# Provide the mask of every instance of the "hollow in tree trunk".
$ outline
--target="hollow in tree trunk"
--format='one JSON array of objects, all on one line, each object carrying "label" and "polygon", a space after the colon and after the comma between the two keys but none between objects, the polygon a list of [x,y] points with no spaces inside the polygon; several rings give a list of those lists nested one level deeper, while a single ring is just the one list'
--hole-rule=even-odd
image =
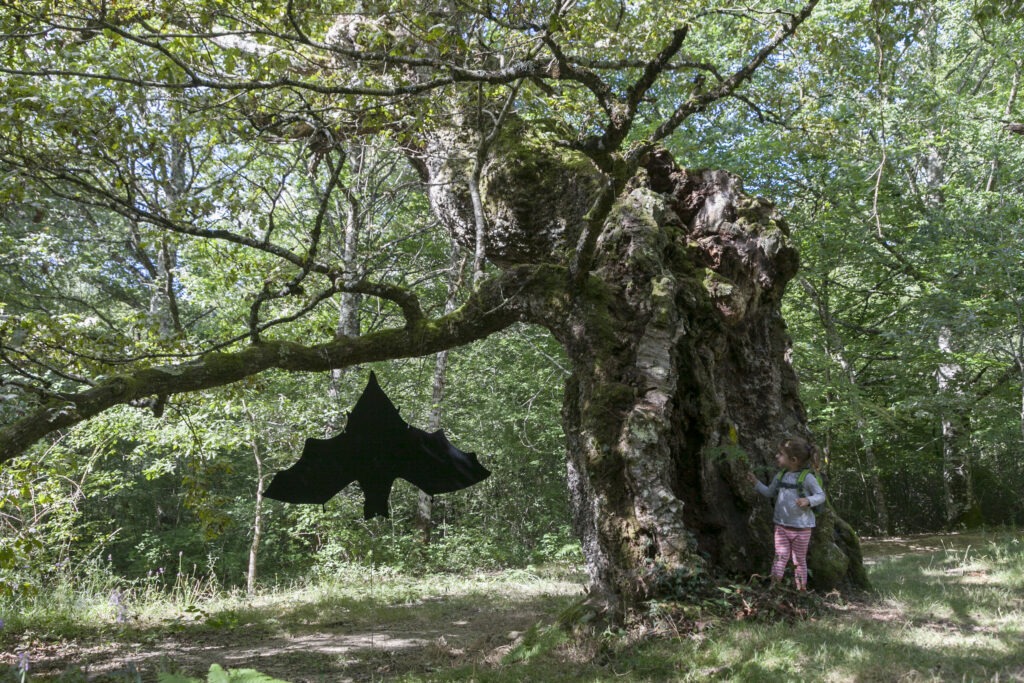
[{"label": "hollow in tree trunk", "polygon": [[[488,211],[488,257],[498,265],[554,260],[566,264],[566,283],[524,308],[524,318],[548,327],[566,349],[573,368],[565,392],[563,423],[568,445],[568,477],[576,531],[581,541],[591,582],[591,598],[614,620],[642,600],[679,591],[693,575],[719,569],[734,576],[767,571],[773,556],[770,506],[744,480],[751,467],[766,479],[776,447],[785,437],[809,435],[780,304],[785,289],[799,262],[785,224],[769,202],[744,195],[739,179],[724,171],[690,171],[678,168],[666,152],[655,153],[622,187],[588,246],[587,224],[606,184],[588,162],[517,135],[514,143],[498,144],[482,176],[484,204]],[[809,558],[813,587],[830,588],[845,583],[866,585],[858,539],[847,524],[830,512],[820,516]],[[457,193],[460,165],[435,161],[433,207],[465,245],[474,245],[467,193]],[[587,247],[592,255],[584,277],[575,277],[571,265]]]}]

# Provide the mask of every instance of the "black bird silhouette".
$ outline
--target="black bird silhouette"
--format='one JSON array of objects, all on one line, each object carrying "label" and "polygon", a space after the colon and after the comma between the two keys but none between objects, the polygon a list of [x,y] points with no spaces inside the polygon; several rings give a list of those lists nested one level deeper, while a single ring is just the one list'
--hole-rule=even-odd
[{"label": "black bird silhouette", "polygon": [[441,430],[429,433],[407,424],[379,384],[372,371],[367,386],[349,414],[344,431],[329,439],[307,438],[300,460],[289,468],[277,473],[264,492],[263,496],[289,503],[323,504],[353,481],[358,482],[364,494],[364,518],[368,520],[376,516],[389,517],[388,501],[394,480],[400,476],[430,495],[458,490],[480,482],[491,474],[479,463],[475,453],[466,453],[452,445]]}]

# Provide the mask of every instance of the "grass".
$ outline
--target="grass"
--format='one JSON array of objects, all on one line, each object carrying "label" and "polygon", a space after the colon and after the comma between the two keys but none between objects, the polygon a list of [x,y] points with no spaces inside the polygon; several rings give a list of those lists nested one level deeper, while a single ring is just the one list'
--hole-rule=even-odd
[{"label": "grass", "polygon": [[[1012,535],[979,537],[977,545],[875,558],[869,571],[876,593],[862,602],[833,605],[832,612],[797,621],[719,621],[706,637],[649,643],[644,649],[643,661],[632,671],[633,680],[839,681],[1024,681],[1024,542]],[[650,662],[662,663],[658,671],[649,670]]]},{"label": "grass", "polygon": [[[33,663],[26,680],[75,680],[74,666],[88,670],[89,680],[153,681],[161,670],[203,679],[214,661],[229,669],[253,668],[286,681],[389,680],[417,683],[428,681],[793,681],[1024,681],[1024,541],[1012,534],[980,534],[929,547],[906,549],[882,544],[873,550],[869,570],[876,592],[853,602],[841,596],[800,596],[784,590],[773,594],[759,584],[735,586],[696,605],[655,604],[647,618],[624,630],[578,635],[557,626],[558,617],[580,599],[580,577],[563,569],[417,577],[351,569],[328,582],[279,588],[250,598],[237,594],[212,593],[201,584],[176,592],[123,591],[115,604],[109,597],[110,586],[22,607],[20,614],[2,614],[7,623],[0,633],[0,653],[9,652],[0,680],[21,682],[16,653],[26,652]],[[174,648],[196,653],[187,657],[171,654]]]}]

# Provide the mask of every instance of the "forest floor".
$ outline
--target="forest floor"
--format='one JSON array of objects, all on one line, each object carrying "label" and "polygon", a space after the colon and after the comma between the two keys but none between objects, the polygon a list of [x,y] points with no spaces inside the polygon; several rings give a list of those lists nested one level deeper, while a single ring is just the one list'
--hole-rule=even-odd
[{"label": "forest floor", "polygon": [[[521,571],[419,580],[380,574],[338,586],[274,592],[243,603],[202,604],[175,615],[126,614],[115,624],[24,631],[15,642],[0,642],[0,665],[17,666],[18,657],[27,657],[33,679],[72,681],[156,681],[159,672],[204,679],[213,662],[228,670],[251,669],[291,683],[400,680],[539,680],[528,659],[534,655],[560,670],[541,668],[544,680],[787,680],[786,669],[772,660],[778,636],[763,629],[740,633],[728,623],[700,634],[701,627],[666,645],[656,645],[644,654],[644,644],[623,646],[628,634],[618,633],[618,647],[575,646],[564,634],[545,650],[542,640],[561,612],[579,600],[583,591],[582,576],[570,572]],[[787,650],[789,658],[807,664],[821,658],[832,669],[808,680],[894,680],[917,681],[972,680],[1024,681],[1024,647],[1020,640],[1024,609],[1017,584],[1009,586],[1008,599],[969,592],[996,575],[991,565],[971,560],[971,551],[991,543],[990,535],[954,534],[864,540],[865,561],[879,594],[841,603],[839,610],[806,618],[808,634],[835,620],[835,636],[824,635],[815,652],[799,649],[806,638],[788,633],[800,642]],[[863,658],[859,649],[876,640],[892,650],[889,659]],[[939,577],[914,597],[913,575]],[[998,602],[986,617],[975,614],[973,602]],[[844,639],[850,643],[839,656],[828,649]],[[722,641],[720,655],[708,647],[716,638]],[[757,669],[741,658],[758,657]],[[965,653],[953,652],[962,644],[970,649]]]},{"label": "forest floor", "polygon": [[199,603],[176,614],[125,614],[117,624],[54,626],[22,633],[17,643],[0,642],[0,666],[17,667],[20,657],[27,657],[33,680],[155,681],[159,672],[204,679],[213,662],[228,670],[249,669],[292,683],[389,680],[406,672],[428,673],[464,664],[496,665],[532,626],[553,620],[559,611],[583,594],[583,576],[574,572],[518,571],[430,577],[429,582],[382,574],[360,577],[358,584],[278,591],[239,603],[237,599],[225,605]]}]

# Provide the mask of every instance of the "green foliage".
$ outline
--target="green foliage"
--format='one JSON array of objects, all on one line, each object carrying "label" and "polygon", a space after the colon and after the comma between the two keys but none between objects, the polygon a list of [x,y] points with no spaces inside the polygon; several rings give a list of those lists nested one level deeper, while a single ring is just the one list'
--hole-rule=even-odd
[{"label": "green foliage", "polygon": [[[695,166],[724,166],[743,177],[748,188],[779,201],[801,251],[801,270],[786,296],[785,317],[794,341],[794,362],[817,442],[826,449],[829,492],[840,514],[865,533],[933,529],[944,526],[947,503],[943,487],[955,471],[969,470],[983,519],[989,524],[1016,524],[1024,515],[1017,492],[1024,483],[1020,466],[1022,366],[1021,221],[1024,145],[1001,127],[1001,121],[1020,119],[1020,18],[999,4],[846,2],[819,9],[771,70],[752,84],[749,103],[724,103],[673,141],[680,162]],[[941,391],[935,377],[942,366],[957,366],[955,385]],[[963,424],[956,440],[943,440],[943,421]],[[953,353],[939,351],[939,336],[950,335]],[[883,500],[891,528],[880,529]],[[951,452],[964,463],[949,462]]]},{"label": "green foliage", "polygon": [[[647,135],[693,92],[745,58],[773,15],[728,2],[583,2],[557,14],[537,3],[429,8],[406,1],[354,3],[92,3],[8,3],[0,14],[3,100],[0,107],[0,420],[4,426],[42,406],[67,411],[66,396],[112,376],[242,347],[256,338],[326,342],[336,337],[341,294],[330,289],[348,279],[407,288],[430,315],[446,306],[449,245],[404,154],[416,148],[416,134],[464,107],[515,95],[514,110],[540,140],[569,143],[603,131],[608,119],[591,87],[562,78],[458,84],[410,98],[359,98],[344,88],[412,87],[429,70],[421,60],[442,59],[444,77],[459,65],[509,66],[541,49],[542,33],[617,89],[633,81],[672,29],[691,26],[682,53],[644,99],[631,140]],[[914,3],[843,0],[823,5],[736,99],[712,104],[667,142],[681,164],[727,168],[779,204],[801,249],[802,271],[786,296],[786,314],[807,409],[818,443],[827,447],[829,495],[840,514],[862,531],[884,531],[877,505],[886,505],[892,531],[930,530],[945,523],[944,483],[955,470],[943,449],[942,422],[963,417],[955,448],[965,454],[978,512],[987,525],[1024,521],[1021,392],[1024,381],[1024,185],[1024,144],[1003,125],[1020,119],[1021,3],[1007,1]],[[268,373],[232,386],[107,411],[0,468],[0,599],[24,601],[74,578],[103,589],[169,590],[188,603],[190,587],[240,586],[245,579],[260,479],[294,462],[306,437],[335,433],[365,380],[365,366],[330,378]],[[442,424],[453,442],[478,454],[494,476],[472,489],[437,497],[430,545],[415,525],[416,492],[399,481],[389,521],[361,522],[360,493],[353,485],[323,509],[265,502],[258,574],[267,581],[353,571],[464,572],[579,558],[569,525],[560,417],[566,363],[557,343],[534,329],[516,328],[451,354]],[[432,405],[433,358],[374,365],[407,420],[425,427]],[[361,334],[405,324],[394,301],[369,295],[355,298]],[[388,56],[369,65],[337,62],[345,51],[316,51],[341,15],[353,19],[350,48]],[[942,365],[958,366],[954,386],[939,392],[935,375]],[[256,88],[180,87],[193,77]],[[361,223],[353,257],[345,230],[351,212]],[[255,37],[256,47],[210,38],[234,32]],[[733,441],[716,454],[729,462],[744,457]],[[955,343],[947,354],[936,343],[947,331]],[[129,38],[167,31],[158,44]],[[290,41],[299,25],[311,40]]]},{"label": "green foliage", "polygon": [[[205,683],[287,683],[279,679],[270,677],[251,669],[223,669],[219,664],[212,664]],[[158,675],[158,683],[202,683],[202,679],[188,677],[177,674],[163,672]]]},{"label": "green foliage", "polygon": [[534,625],[528,629],[517,644],[504,657],[501,663],[505,666],[527,663],[535,659],[551,652],[564,644],[569,640],[569,636],[565,630],[557,626],[546,626]]}]

